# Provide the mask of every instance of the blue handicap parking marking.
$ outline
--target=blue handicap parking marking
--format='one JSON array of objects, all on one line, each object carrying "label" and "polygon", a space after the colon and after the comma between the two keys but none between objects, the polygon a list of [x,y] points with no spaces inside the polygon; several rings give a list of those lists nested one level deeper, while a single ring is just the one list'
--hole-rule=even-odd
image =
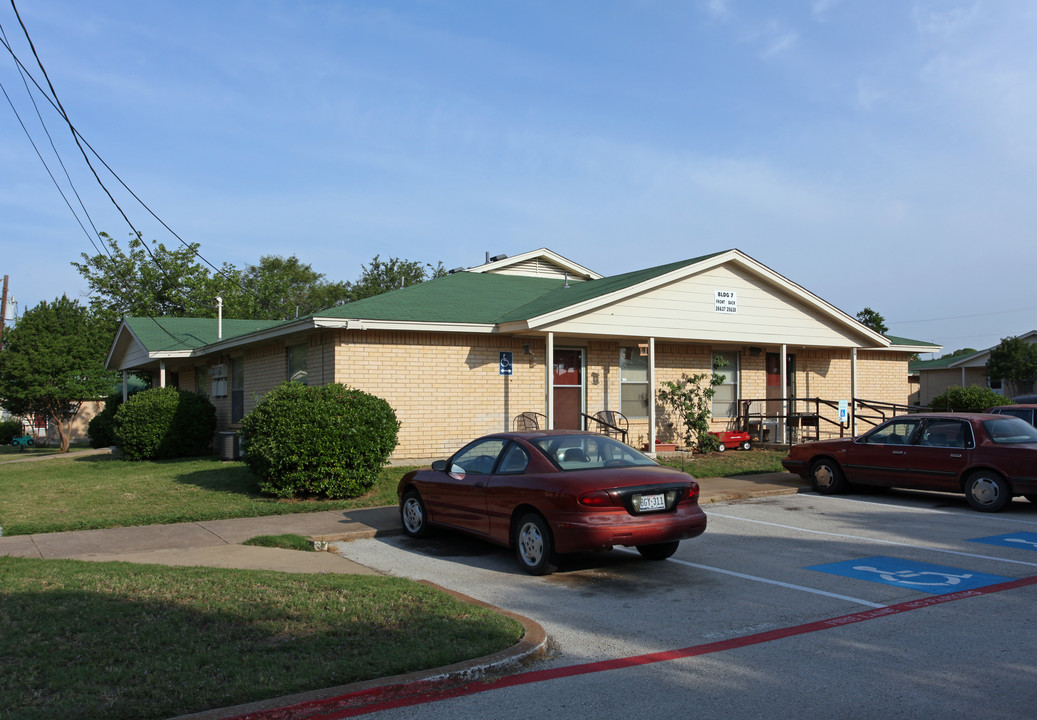
[{"label": "blue handicap parking marking", "polygon": [[971,539],[970,542],[975,542],[1027,550],[1037,551],[1037,533],[1027,532],[1017,532],[1015,533],[1007,534]]},{"label": "blue handicap parking marking", "polygon": [[875,582],[935,594],[942,594],[977,588],[1013,580],[1012,578],[884,556],[875,556],[855,560],[811,566],[806,569]]}]

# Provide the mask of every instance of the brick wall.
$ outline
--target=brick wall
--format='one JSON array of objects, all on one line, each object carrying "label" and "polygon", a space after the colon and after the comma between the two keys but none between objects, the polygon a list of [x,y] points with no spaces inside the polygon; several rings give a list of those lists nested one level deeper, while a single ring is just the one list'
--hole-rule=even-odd
[{"label": "brick wall", "polygon": [[[444,458],[466,442],[483,434],[512,429],[515,417],[525,411],[546,412],[544,339],[493,335],[346,330],[327,330],[309,334],[309,383],[339,382],[385,399],[393,407],[401,424],[396,459]],[[817,397],[834,401],[850,398],[851,365],[849,349],[796,349],[795,354],[795,384],[797,397]],[[907,403],[910,391],[905,354],[862,350],[858,354],[858,397],[892,403]],[[620,408],[619,348],[631,342],[596,340],[585,344],[585,412]],[[272,342],[247,350],[245,357],[245,412],[251,411],[259,397],[287,379],[286,343]],[[655,391],[665,381],[710,371],[712,353],[719,348],[702,343],[656,343]],[[741,398],[766,398],[765,351],[753,353],[744,348],[738,350]],[[657,437],[683,444],[683,428],[665,407],[657,405]],[[648,418],[630,418],[628,441],[634,445],[648,441]],[[221,428],[228,427],[230,398],[211,398],[217,407]],[[512,351],[514,360],[513,376],[499,375],[500,351]],[[822,416],[834,421],[821,427],[837,435],[838,408],[821,407]],[[714,418],[711,424],[714,430],[736,429],[735,418]]]}]

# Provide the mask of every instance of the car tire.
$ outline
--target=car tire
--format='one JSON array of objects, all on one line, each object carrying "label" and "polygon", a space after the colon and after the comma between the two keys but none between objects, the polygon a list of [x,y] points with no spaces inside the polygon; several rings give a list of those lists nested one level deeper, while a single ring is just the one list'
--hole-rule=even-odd
[{"label": "car tire", "polygon": [[843,492],[847,489],[847,483],[844,475],[838,463],[829,458],[820,458],[811,462],[809,473],[813,489],[820,494],[835,494]]},{"label": "car tire", "polygon": [[553,573],[557,568],[554,552],[553,540],[549,526],[543,517],[535,513],[527,513],[520,518],[515,530],[515,551],[520,564],[527,573],[538,576]]},{"label": "car tire", "polygon": [[719,452],[723,452],[727,449],[726,448],[725,444],[722,442],[720,442],[718,448],[717,446],[717,451]]},{"label": "car tire", "polygon": [[747,440],[743,441],[741,445],[741,449],[745,451],[748,451],[752,449],[752,442]]},{"label": "car tire", "polygon": [[400,507],[401,521],[405,532],[409,537],[420,538],[427,536],[429,532],[427,513],[422,500],[418,492],[412,489],[404,493]]},{"label": "car tire", "polygon": [[1004,509],[1011,500],[1012,494],[1009,486],[1005,479],[998,474],[990,471],[982,470],[973,473],[965,480],[965,496],[972,508],[982,512],[998,512]]},{"label": "car tire", "polygon": [[677,550],[679,545],[679,541],[671,541],[667,542],[645,545],[639,545],[635,547],[644,559],[652,561],[659,561],[664,560],[672,556]]}]

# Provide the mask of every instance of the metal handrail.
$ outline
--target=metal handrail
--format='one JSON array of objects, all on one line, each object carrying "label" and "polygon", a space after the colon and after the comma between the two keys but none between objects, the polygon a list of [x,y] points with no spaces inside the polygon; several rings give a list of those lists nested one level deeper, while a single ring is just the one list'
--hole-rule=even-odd
[{"label": "metal handrail", "polygon": [[[821,413],[821,406],[835,410],[839,409],[840,402],[821,398],[803,398],[791,397],[787,399],[789,411],[785,413],[748,412],[753,403],[781,402],[781,398],[755,398],[739,400],[743,409],[740,419],[740,426],[743,431],[748,431],[750,422],[754,421],[762,425],[765,421],[784,422],[786,440],[791,441],[793,421],[802,422],[803,418],[808,417],[817,424],[817,434],[819,438],[821,425],[839,427],[839,436],[843,437],[849,426],[848,422],[841,423],[826,416]],[[855,419],[875,427],[891,417],[907,413],[930,412],[932,409],[926,407],[853,398],[852,406]],[[806,412],[798,412],[796,407],[800,407],[805,403]]]},{"label": "metal handrail", "polygon": [[[622,438],[622,442],[626,443],[627,441],[628,430],[626,430],[603,420],[595,416],[589,415],[585,413],[581,413],[582,417],[586,420],[592,421],[608,429],[616,432],[620,434]],[[602,434],[608,434],[607,432]]]}]

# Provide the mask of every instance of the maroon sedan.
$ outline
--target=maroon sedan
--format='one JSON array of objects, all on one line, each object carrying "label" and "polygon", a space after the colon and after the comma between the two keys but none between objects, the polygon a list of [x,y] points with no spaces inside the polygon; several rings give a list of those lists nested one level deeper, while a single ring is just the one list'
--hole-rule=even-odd
[{"label": "maroon sedan", "polygon": [[934,413],[895,417],[854,439],[815,441],[792,446],[782,464],[786,469],[811,481],[814,489],[821,494],[841,493],[854,483],[964,493],[970,505],[979,511],[994,512],[1002,510],[1015,494],[1037,503],[1037,428],[1016,417],[982,413]]},{"label": "maroon sedan", "polygon": [[642,556],[653,561],[669,558],[682,540],[702,535],[708,520],[698,504],[699,487],[692,477],[660,464],[625,444],[604,435],[562,430],[488,435],[471,442],[448,459],[435,461],[430,469],[413,470],[402,478],[397,488],[404,531],[412,537],[424,537],[431,525],[460,530],[515,550],[522,568],[534,576],[555,571],[558,554],[611,548],[616,545],[636,547]]}]

